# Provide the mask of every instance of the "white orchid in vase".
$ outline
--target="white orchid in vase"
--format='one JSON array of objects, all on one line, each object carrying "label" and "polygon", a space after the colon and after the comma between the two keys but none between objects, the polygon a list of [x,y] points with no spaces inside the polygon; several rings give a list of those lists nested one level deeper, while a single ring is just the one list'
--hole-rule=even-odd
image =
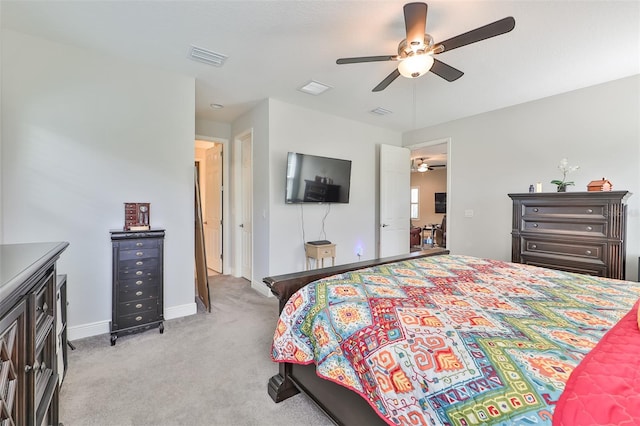
[{"label": "white orchid in vase", "polygon": [[552,180],[551,183],[557,185],[557,192],[566,192],[566,188],[570,185],[574,185],[574,181],[566,181],[567,174],[576,171],[580,166],[569,166],[568,159],[564,158],[559,163],[558,167],[563,174],[562,180]]}]

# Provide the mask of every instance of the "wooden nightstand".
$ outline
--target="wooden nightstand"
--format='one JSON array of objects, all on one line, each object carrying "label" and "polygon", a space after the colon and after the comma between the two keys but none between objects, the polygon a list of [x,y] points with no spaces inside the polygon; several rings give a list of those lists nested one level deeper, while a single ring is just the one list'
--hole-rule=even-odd
[{"label": "wooden nightstand", "polygon": [[332,266],[335,266],[335,262],[336,244],[317,245],[305,243],[306,263],[307,270],[310,270],[310,259],[312,258],[316,260],[316,268],[318,268],[320,264],[323,269],[324,267],[324,258],[332,257]]}]

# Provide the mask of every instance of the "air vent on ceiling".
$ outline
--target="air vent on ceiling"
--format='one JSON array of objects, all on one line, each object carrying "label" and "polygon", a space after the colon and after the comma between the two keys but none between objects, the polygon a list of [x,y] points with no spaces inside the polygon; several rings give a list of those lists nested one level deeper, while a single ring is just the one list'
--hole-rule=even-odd
[{"label": "air vent on ceiling", "polygon": [[225,55],[208,50],[203,48],[197,47],[192,45],[190,49],[189,56],[191,59],[200,62],[214,66],[221,67],[224,63],[228,57]]},{"label": "air vent on ceiling", "polygon": [[371,113],[379,115],[387,115],[392,113],[393,112],[389,110],[381,107],[378,107],[370,111]]},{"label": "air vent on ceiling", "polygon": [[313,95],[318,95],[330,89],[331,87],[323,83],[317,81],[311,80],[303,86],[297,89],[300,91]]}]

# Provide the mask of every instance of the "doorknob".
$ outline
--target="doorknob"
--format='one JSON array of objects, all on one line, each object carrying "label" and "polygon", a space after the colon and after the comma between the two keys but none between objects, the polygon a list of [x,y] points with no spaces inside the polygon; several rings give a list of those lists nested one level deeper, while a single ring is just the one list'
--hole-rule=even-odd
[{"label": "doorknob", "polygon": [[244,224],[240,224],[239,226],[240,228],[244,228]]},{"label": "doorknob", "polygon": [[205,221],[202,223],[206,225],[206,224],[209,222]]},{"label": "doorknob", "polygon": [[386,224],[383,224],[380,226],[385,227],[390,226]]}]

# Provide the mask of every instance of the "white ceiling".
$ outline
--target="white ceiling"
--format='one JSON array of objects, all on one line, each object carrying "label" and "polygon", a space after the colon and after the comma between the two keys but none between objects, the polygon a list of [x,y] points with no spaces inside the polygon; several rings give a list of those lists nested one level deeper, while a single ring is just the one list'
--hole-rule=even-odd
[{"label": "white ceiling", "polygon": [[[196,117],[229,123],[267,97],[398,131],[408,131],[640,73],[640,1],[429,1],[427,31],[437,42],[508,16],[515,17],[517,27],[510,33],[441,54],[437,58],[465,72],[461,79],[450,83],[431,73],[413,81],[400,77],[382,92],[372,94],[371,89],[392,71],[398,63],[388,62],[336,65],[335,60],[340,57],[395,54],[399,42],[404,38],[403,1],[15,1],[1,0],[2,27],[93,50],[194,77],[196,81]],[[213,67],[187,59],[191,44],[229,56],[223,67]],[[307,95],[296,90],[310,80],[317,80],[333,88],[319,96]],[[393,112],[380,117],[369,112],[378,106]],[[217,111],[209,107],[214,102],[226,107]]]}]

